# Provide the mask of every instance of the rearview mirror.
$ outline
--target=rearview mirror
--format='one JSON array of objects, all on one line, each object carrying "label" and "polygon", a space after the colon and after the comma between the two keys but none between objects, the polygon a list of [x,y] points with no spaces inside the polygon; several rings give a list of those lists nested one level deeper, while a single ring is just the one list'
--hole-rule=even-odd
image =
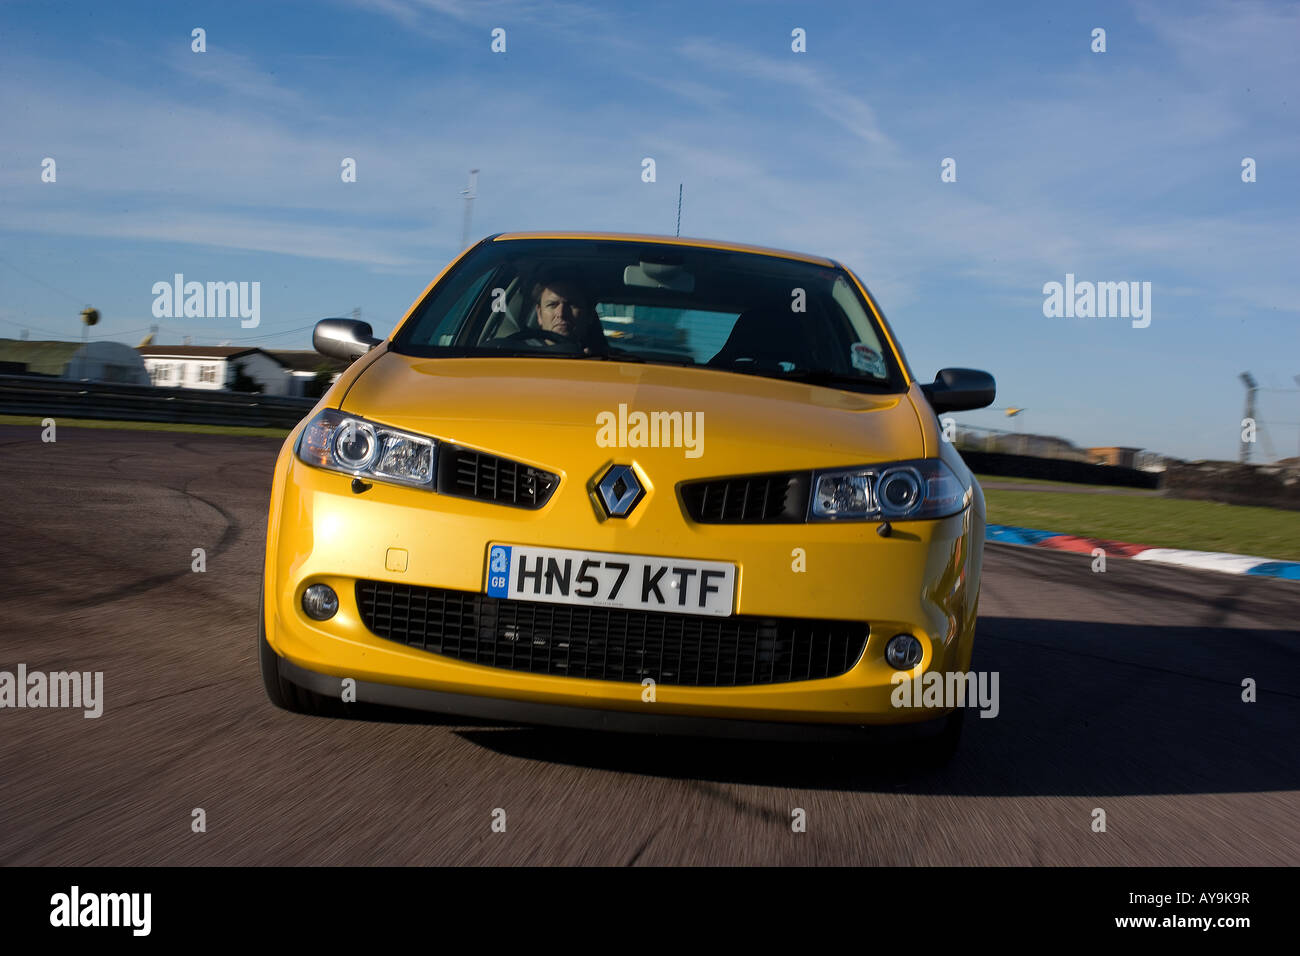
[{"label": "rearview mirror", "polygon": [[947,368],[939,371],[933,383],[920,386],[936,414],[982,408],[991,405],[997,395],[994,377],[985,371],[959,368]]},{"label": "rearview mirror", "polygon": [[323,355],[341,359],[350,362],[363,355],[383,341],[374,337],[372,328],[368,323],[358,320],[339,318],[326,318],[316,324],[313,334],[313,348]]},{"label": "rearview mirror", "polygon": [[624,271],[624,284],[628,286],[669,290],[678,292],[689,293],[694,291],[695,283],[694,275],[685,271],[682,265],[677,263],[657,262],[643,260],[636,264],[627,266]]}]

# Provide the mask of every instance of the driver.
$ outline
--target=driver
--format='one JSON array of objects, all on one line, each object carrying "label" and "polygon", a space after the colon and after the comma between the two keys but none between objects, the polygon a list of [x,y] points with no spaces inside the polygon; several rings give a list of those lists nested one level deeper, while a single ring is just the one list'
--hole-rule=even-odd
[{"label": "driver", "polygon": [[[606,347],[604,335],[589,298],[579,283],[570,277],[557,274],[540,278],[533,286],[530,297],[529,325],[573,340],[582,346],[585,353],[604,351]],[[538,340],[544,344],[557,344],[554,338],[538,336]]]}]

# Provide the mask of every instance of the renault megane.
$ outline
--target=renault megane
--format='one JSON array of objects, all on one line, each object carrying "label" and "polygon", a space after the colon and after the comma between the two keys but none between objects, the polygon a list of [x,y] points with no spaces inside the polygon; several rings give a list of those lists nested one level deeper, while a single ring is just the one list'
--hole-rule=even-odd
[{"label": "renault megane", "polygon": [[896,706],[899,681],[969,670],[977,613],[985,522],[981,488],[943,433],[937,414],[989,405],[994,382],[985,372],[945,368],[930,385],[918,383],[875,300],[850,269],[831,259],[729,243],[653,236],[574,234],[497,234],[470,247],[438,276],[385,341],[359,320],[324,319],[313,334],[317,350],[353,362],[283,445],[274,471],[259,621],[260,666],[271,702],[292,711],[333,713],[352,700],[524,723],[764,737],[855,736],[872,727],[912,727],[950,750],[962,723],[962,708]]}]

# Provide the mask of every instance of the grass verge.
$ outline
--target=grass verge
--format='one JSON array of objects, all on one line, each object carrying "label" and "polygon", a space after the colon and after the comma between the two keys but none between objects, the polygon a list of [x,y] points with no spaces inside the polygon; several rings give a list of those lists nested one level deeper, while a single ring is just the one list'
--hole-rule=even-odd
[{"label": "grass verge", "polygon": [[[292,429],[238,426],[217,426],[213,425],[133,421],[65,418],[56,416],[47,416],[54,417],[58,428],[83,428],[180,432],[208,434],[269,437],[284,439]],[[23,425],[41,428],[42,416],[0,415],[0,425]]]},{"label": "grass verge", "polygon": [[1300,560],[1300,512],[1171,498],[1025,491],[985,490],[988,522],[1160,547],[1237,553],[1286,560]]},{"label": "grass verge", "polygon": [[[979,474],[975,476],[982,486],[992,483],[1042,486],[1043,490],[1050,490],[1054,487],[1065,489],[1093,489],[1107,486],[1101,486],[1093,484],[1065,482],[1046,479],[1026,478]],[[1148,489],[1129,488],[1125,486],[1115,486],[1122,491],[1144,491]]]}]

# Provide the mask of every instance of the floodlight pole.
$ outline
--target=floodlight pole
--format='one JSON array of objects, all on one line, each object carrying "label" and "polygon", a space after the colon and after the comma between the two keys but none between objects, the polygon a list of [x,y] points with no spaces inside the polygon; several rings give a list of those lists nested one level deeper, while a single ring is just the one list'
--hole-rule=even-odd
[{"label": "floodlight pole", "polygon": [[[1300,386],[1300,375],[1294,375],[1292,379],[1296,382],[1297,386]],[[1298,439],[1298,457],[1300,457],[1300,439]]]},{"label": "floodlight pole", "polygon": [[[1243,372],[1238,376],[1247,389],[1244,418],[1255,420],[1255,402],[1257,387],[1257,382],[1249,372]],[[1239,462],[1243,464],[1249,463],[1251,442],[1242,440],[1240,444]]]},{"label": "floodlight pole", "polygon": [[472,204],[476,196],[476,185],[479,169],[470,169],[468,187],[460,192],[465,198],[464,214],[462,236],[462,250],[469,245],[470,237],[470,229],[472,217]]}]

